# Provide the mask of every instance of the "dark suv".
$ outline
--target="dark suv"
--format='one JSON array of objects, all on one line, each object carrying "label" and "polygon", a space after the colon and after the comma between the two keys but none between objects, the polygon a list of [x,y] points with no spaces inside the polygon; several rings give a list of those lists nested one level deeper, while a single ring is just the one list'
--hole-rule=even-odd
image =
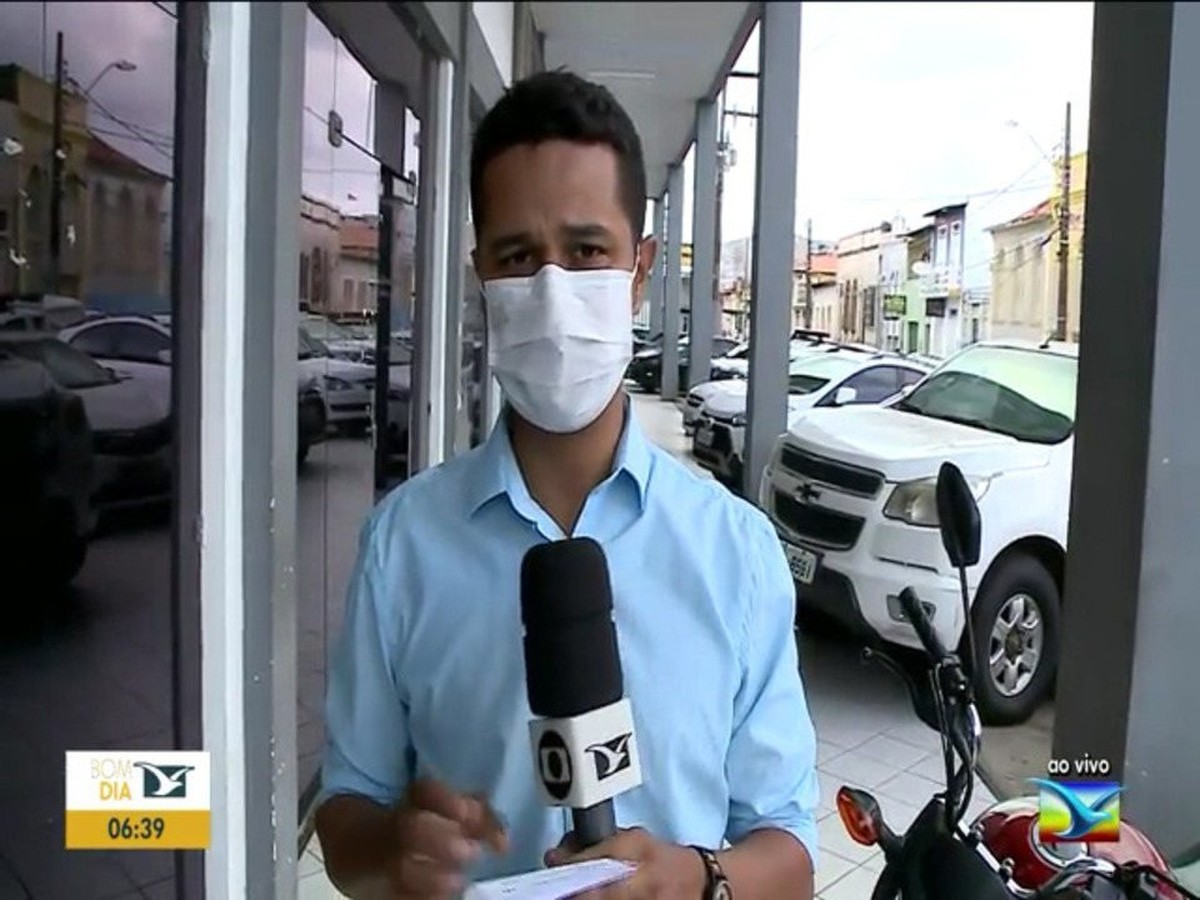
[{"label": "dark suv", "polygon": [[91,501],[95,478],[93,438],[81,398],[59,388],[47,370],[39,363],[13,354],[0,347],[0,496],[4,496],[4,513],[0,518],[0,567],[21,586],[34,589],[67,585],[82,568],[96,517]]}]

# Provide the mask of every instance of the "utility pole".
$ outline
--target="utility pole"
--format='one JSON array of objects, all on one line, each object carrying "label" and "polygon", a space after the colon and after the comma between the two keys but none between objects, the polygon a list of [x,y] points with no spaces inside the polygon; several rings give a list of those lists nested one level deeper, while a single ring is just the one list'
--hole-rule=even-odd
[{"label": "utility pole", "polygon": [[1071,105],[1068,101],[1066,106],[1063,147],[1061,186],[1062,193],[1059,212],[1058,281],[1057,310],[1055,336],[1057,340],[1066,341],[1068,324],[1068,298],[1070,251],[1071,202]]},{"label": "utility pole", "polygon": [[804,316],[805,328],[811,330],[813,318],[813,301],[812,278],[813,254],[812,220],[808,219],[806,225],[806,253],[805,276],[805,309]]},{"label": "utility pole", "polygon": [[725,94],[724,89],[718,97],[718,116],[719,124],[718,147],[718,157],[715,210],[715,260],[713,276],[713,301],[716,307],[714,334],[724,334],[724,304],[721,292],[721,278],[723,258],[723,247],[722,224],[724,180],[727,163]]},{"label": "utility pole", "polygon": [[50,203],[49,218],[49,263],[46,293],[59,293],[60,289],[63,187],[65,154],[63,147],[64,91],[65,69],[63,31],[58,31],[56,38],[56,51],[54,97],[52,128]]}]

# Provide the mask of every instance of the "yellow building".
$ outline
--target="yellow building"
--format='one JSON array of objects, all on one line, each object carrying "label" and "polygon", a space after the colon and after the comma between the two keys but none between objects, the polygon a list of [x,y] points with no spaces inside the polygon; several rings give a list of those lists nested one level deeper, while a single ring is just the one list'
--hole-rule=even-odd
[{"label": "yellow building", "polygon": [[64,233],[60,248],[59,284],[48,284],[50,257],[52,139],[55,92],[52,84],[15,65],[0,66],[0,140],[6,141],[6,151],[0,155],[0,241],[0,292],[50,292],[75,297],[81,296],[86,248],[81,240],[88,221],[86,173],[89,136],[86,127],[87,103],[80,95],[68,91],[63,98],[63,168],[61,220]]},{"label": "yellow building", "polygon": [[[1060,264],[1059,255],[1060,192],[1055,192],[1037,205],[1011,220],[988,229],[993,239],[991,274],[991,336],[997,338],[1015,338],[1041,341],[1054,333],[1057,321]],[[1079,333],[1084,218],[1086,195],[1087,156],[1085,152],[1071,157],[1071,176],[1067,308],[1067,339],[1077,342]],[[1055,184],[1061,183],[1061,165],[1060,161],[1055,167]]]}]

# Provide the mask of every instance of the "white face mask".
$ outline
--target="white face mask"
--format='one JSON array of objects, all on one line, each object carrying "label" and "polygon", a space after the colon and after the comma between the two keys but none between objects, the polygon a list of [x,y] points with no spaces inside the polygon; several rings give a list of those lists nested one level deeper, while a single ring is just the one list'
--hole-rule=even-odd
[{"label": "white face mask", "polygon": [[581,430],[595,421],[619,389],[632,355],[632,296],[633,272],[618,269],[570,270],[546,264],[534,276],[496,279],[484,283],[490,366],[509,403],[528,422],[548,432],[569,433]]}]

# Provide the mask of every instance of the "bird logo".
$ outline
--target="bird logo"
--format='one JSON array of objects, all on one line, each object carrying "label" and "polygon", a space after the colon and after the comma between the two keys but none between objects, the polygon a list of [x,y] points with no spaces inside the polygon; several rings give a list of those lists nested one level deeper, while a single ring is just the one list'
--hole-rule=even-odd
[{"label": "bird logo", "polygon": [[603,780],[629,767],[631,762],[629,744],[632,737],[630,732],[605,742],[597,743],[587,747],[586,752],[592,754],[594,760],[597,780]]},{"label": "bird logo", "polygon": [[192,765],[157,765],[147,762],[135,762],[134,766],[143,770],[143,795],[148,798],[177,798],[185,797],[187,792],[186,774],[196,769]]},{"label": "bird logo", "polygon": [[1083,782],[1066,784],[1046,779],[1034,778],[1029,780],[1040,788],[1039,807],[1039,834],[1046,841],[1116,840],[1119,832],[1119,796],[1123,789],[1120,784]]}]

